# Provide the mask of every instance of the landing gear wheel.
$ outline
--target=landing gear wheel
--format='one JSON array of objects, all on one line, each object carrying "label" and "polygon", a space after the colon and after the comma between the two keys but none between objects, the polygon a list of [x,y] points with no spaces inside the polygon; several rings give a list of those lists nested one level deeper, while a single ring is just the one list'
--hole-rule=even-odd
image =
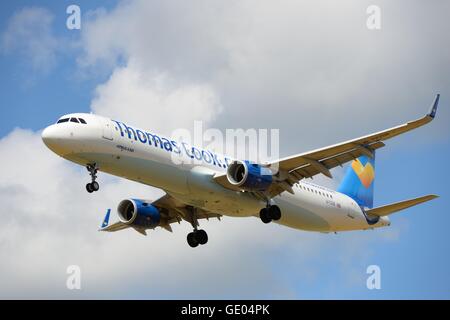
[{"label": "landing gear wheel", "polygon": [[206,244],[208,241],[208,237],[207,233],[203,230],[196,230],[198,231],[194,232],[196,238],[199,244],[202,245]]},{"label": "landing gear wheel", "polygon": [[95,192],[99,190],[99,186],[98,182],[95,181],[91,183],[91,187],[94,192],[95,190]]},{"label": "landing gear wheel", "polygon": [[272,205],[268,208],[269,212],[269,215],[272,220],[278,221],[281,217],[281,212],[280,208],[276,205]]},{"label": "landing gear wheel", "polygon": [[187,241],[190,247],[191,246],[193,248],[197,247],[199,245],[199,241],[198,243],[197,238],[195,232],[192,232],[187,235]]},{"label": "landing gear wheel", "polygon": [[190,246],[194,248],[198,246],[199,244],[202,245],[206,244],[208,241],[208,237],[207,233],[203,230],[198,230],[198,228],[199,224],[198,224],[196,208],[194,207],[188,206],[187,209],[189,214],[190,222],[194,230],[190,233],[187,236],[187,241]]},{"label": "landing gear wheel", "polygon": [[96,164],[88,164],[86,167],[91,177],[91,183],[88,183],[86,186],[86,190],[90,193],[94,192],[99,190],[99,185],[96,181],[97,176],[98,168]]},{"label": "landing gear wheel", "polygon": [[92,187],[92,185],[93,184],[89,183],[87,184],[86,185],[86,189],[88,193],[93,193],[94,191]]},{"label": "landing gear wheel", "polygon": [[268,208],[262,208],[260,211],[260,218],[263,223],[267,224],[271,222],[272,220],[270,213]]}]

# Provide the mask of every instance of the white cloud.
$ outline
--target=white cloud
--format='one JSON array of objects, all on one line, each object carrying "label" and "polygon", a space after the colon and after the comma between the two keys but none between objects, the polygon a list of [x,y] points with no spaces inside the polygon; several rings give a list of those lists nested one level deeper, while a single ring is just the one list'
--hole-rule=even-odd
[{"label": "white cloud", "polygon": [[57,58],[56,54],[58,50],[63,44],[53,35],[52,28],[52,23],[54,18],[51,12],[45,8],[37,7],[25,7],[13,15],[9,21],[7,26],[1,37],[1,48],[4,53],[8,54],[19,53],[31,66],[34,70],[42,72],[48,72],[55,65]]},{"label": "white cloud", "polygon": [[95,113],[130,122],[140,127],[167,134],[178,128],[192,125],[194,120],[201,120],[208,124],[215,118],[222,109],[219,100],[211,86],[203,84],[184,84],[178,85],[166,74],[147,74],[131,64],[129,66],[116,68],[107,83],[97,86],[95,98],[90,106]]},{"label": "white cloud", "polygon": [[[371,3],[363,1],[339,3],[329,0],[317,1],[313,4],[295,1],[264,2],[251,0],[222,2],[196,1],[187,3],[183,1],[136,1],[122,1],[112,11],[99,10],[84,24],[82,38],[84,53],[80,59],[81,65],[93,67],[104,64],[131,68],[146,76],[163,74],[180,86],[195,84],[208,85],[223,106],[224,112],[210,124],[220,128],[241,127],[282,128],[281,137],[286,142],[298,136],[309,136],[295,143],[283,143],[281,152],[285,154],[302,151],[391,126],[423,114],[437,91],[446,92],[448,77],[442,75],[442,66],[434,61],[448,61],[450,47],[441,43],[440,50],[435,50],[434,38],[426,35],[446,30],[440,23],[413,25],[415,17],[402,11],[402,4],[381,1],[383,24],[381,31],[369,31],[366,27],[366,8]],[[448,136],[448,126],[442,121],[427,130],[437,138]],[[444,11],[448,4],[442,3],[433,7],[428,6],[426,15]],[[440,110],[440,118],[448,118],[450,113]],[[425,132],[420,132],[418,138],[427,141]],[[321,116],[320,122],[314,120],[319,112]],[[330,129],[335,129],[336,135],[329,135]],[[326,123],[327,131],[319,127]],[[145,110],[142,106],[136,114]],[[344,125],[351,120],[352,126]]]}]

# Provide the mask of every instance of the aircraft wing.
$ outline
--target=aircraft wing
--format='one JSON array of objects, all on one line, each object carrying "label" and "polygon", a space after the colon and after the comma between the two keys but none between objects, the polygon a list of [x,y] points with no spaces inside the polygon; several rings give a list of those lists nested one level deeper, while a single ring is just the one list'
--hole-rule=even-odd
[{"label": "aircraft wing", "polygon": [[[161,216],[160,227],[170,232],[172,232],[171,224],[176,222],[180,224],[182,220],[199,225],[198,220],[201,219],[205,219],[216,218],[220,220],[221,216],[220,214],[213,213],[202,209],[190,207],[168,194],[166,194],[153,202],[149,201],[152,205],[158,208]],[[108,210],[99,231],[116,232],[131,227],[141,234],[146,235],[145,229],[139,228],[132,225],[128,225],[119,221],[109,225],[109,221],[111,209]],[[192,210],[196,210],[195,219],[192,214]]]},{"label": "aircraft wing", "polygon": [[155,206],[160,210],[161,216],[161,226],[164,227],[164,225],[169,225],[174,222],[180,223],[182,219],[190,223],[195,223],[199,226],[198,222],[193,221],[192,210],[196,210],[196,220],[205,219],[216,218],[220,220],[221,216],[222,215],[214,213],[198,208],[194,208],[185,204],[169,194],[167,194],[152,203]]},{"label": "aircraft wing", "polygon": [[[323,174],[328,177],[332,177],[330,169],[340,166],[363,155],[372,157],[375,150],[385,146],[383,141],[412,130],[431,122],[435,117],[438,105],[440,95],[437,94],[431,107],[430,112],[421,118],[392,128],[358,138],[293,156],[288,157],[263,165],[263,166],[271,168],[277,172],[274,177],[274,182],[265,195],[271,198],[285,191],[293,193],[292,186],[299,181],[305,178],[310,178],[318,174]],[[235,186],[228,182],[226,174],[213,177],[218,183],[229,189],[236,190]]]}]

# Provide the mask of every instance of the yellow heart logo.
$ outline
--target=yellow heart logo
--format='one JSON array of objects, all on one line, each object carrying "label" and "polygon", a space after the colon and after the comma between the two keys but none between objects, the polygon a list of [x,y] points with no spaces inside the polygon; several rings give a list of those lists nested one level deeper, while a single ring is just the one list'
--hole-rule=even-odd
[{"label": "yellow heart logo", "polygon": [[375,171],[372,165],[371,165],[368,161],[364,167],[358,158],[352,162],[352,167],[354,171],[358,177],[365,188],[369,188],[371,184],[375,177]]}]

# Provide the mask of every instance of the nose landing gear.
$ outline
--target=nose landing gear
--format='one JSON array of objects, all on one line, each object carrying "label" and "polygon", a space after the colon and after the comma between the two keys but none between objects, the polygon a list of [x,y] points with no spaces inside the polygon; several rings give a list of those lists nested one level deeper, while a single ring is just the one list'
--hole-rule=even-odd
[{"label": "nose landing gear", "polygon": [[98,168],[96,164],[88,164],[86,167],[91,177],[91,183],[89,183],[86,185],[86,189],[88,193],[90,193],[95,192],[99,190],[99,185],[96,181],[97,176]]},{"label": "nose landing gear", "polygon": [[268,203],[267,207],[260,210],[260,218],[262,222],[266,224],[271,222],[272,220],[277,221],[281,218],[281,212],[280,208],[276,205],[269,205]]}]

